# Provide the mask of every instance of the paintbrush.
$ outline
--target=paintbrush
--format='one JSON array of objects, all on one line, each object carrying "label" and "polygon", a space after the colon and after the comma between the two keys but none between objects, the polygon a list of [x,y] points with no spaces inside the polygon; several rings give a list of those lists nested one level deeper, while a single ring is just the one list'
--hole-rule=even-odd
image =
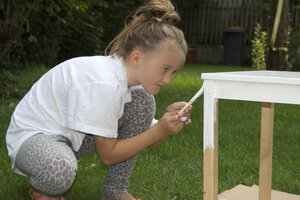
[{"label": "paintbrush", "polygon": [[[182,114],[191,104],[192,106],[192,104],[196,99],[202,95],[204,91],[204,87],[202,86],[201,88],[190,100],[178,113],[178,114]],[[183,122],[187,120],[188,118],[185,116],[181,118],[181,122],[182,120]]]}]

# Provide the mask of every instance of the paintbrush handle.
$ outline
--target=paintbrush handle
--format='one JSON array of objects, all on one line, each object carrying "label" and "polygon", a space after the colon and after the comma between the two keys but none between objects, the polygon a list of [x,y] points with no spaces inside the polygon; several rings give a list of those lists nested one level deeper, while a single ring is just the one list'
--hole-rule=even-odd
[{"label": "paintbrush handle", "polygon": [[193,102],[199,97],[203,94],[204,89],[203,85],[201,88],[191,99],[178,113],[178,114],[182,114],[190,105],[192,105]]},{"label": "paintbrush handle", "polygon": [[179,114],[181,114],[195,101],[191,100],[177,113]]}]

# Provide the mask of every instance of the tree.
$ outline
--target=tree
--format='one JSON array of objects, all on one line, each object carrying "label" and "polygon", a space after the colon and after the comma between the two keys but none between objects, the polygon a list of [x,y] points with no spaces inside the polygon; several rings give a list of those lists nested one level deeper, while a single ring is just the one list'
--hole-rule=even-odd
[{"label": "tree", "polygon": [[24,1],[26,2],[21,3],[14,0],[9,0],[5,1],[2,1],[0,7],[0,12],[1,10],[0,17],[1,15],[0,24],[0,62],[1,62],[4,56],[8,53],[12,46],[25,31],[25,28],[24,28],[26,21],[34,8],[37,6],[38,1],[29,2]]},{"label": "tree", "polygon": [[[280,20],[277,33],[276,41],[274,45],[275,49],[270,47],[269,51],[267,63],[267,69],[270,70],[275,70],[284,71],[288,69],[287,55],[287,51],[285,50],[287,47],[288,36],[289,28],[289,18],[288,14],[289,6],[289,0],[283,0],[281,16],[280,15]],[[272,0],[271,3],[271,10],[270,29],[272,32],[273,28],[277,9],[278,1],[281,1],[279,0]],[[271,40],[272,34],[273,33],[269,34]]]},{"label": "tree", "polygon": [[[42,20],[54,22],[53,24],[65,24],[66,22],[65,17],[72,17],[72,15],[74,10],[79,13],[84,13],[88,8],[88,3],[84,0],[10,0],[2,0],[0,3],[0,68],[4,66],[10,66],[11,63],[18,62],[18,53],[22,54],[21,57],[29,53],[23,50],[28,46],[28,43],[33,43],[37,40],[35,36],[36,32],[32,28],[38,25],[49,31],[52,28],[58,28],[56,27],[44,27],[47,22]],[[33,14],[35,14],[34,18],[31,18]]]}]

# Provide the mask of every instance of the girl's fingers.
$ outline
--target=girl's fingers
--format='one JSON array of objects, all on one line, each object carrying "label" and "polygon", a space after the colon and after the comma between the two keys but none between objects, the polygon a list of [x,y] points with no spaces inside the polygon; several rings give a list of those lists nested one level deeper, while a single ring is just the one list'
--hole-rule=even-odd
[{"label": "girl's fingers", "polygon": [[185,102],[176,102],[174,103],[168,107],[165,114],[170,117],[175,115],[176,117],[172,119],[180,120],[178,121],[182,122],[187,125],[191,123],[190,116],[192,108],[192,105],[191,105],[182,113],[178,113],[180,109],[184,107],[187,103]]},{"label": "girl's fingers", "polygon": [[184,101],[180,102],[176,102],[176,104],[175,102],[177,109],[181,109],[188,103],[186,102],[182,102]]},{"label": "girl's fingers", "polygon": [[168,112],[177,110],[178,111],[184,107],[187,103],[185,102],[176,102],[167,107],[166,111]]},{"label": "girl's fingers", "polygon": [[191,105],[183,112],[187,114],[191,112],[192,110],[192,105]]},{"label": "girl's fingers", "polygon": [[191,119],[188,119],[185,123],[184,121],[185,125],[187,125],[191,124],[192,120],[191,122]]}]

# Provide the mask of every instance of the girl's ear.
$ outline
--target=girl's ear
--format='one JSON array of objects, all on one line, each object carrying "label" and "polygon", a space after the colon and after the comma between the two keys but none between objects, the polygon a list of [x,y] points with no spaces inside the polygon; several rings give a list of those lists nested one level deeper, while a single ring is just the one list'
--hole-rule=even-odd
[{"label": "girl's ear", "polygon": [[135,50],[131,52],[130,57],[130,61],[131,65],[134,65],[132,66],[137,67],[139,64],[139,62],[141,58],[141,54],[142,54],[140,50]]}]

